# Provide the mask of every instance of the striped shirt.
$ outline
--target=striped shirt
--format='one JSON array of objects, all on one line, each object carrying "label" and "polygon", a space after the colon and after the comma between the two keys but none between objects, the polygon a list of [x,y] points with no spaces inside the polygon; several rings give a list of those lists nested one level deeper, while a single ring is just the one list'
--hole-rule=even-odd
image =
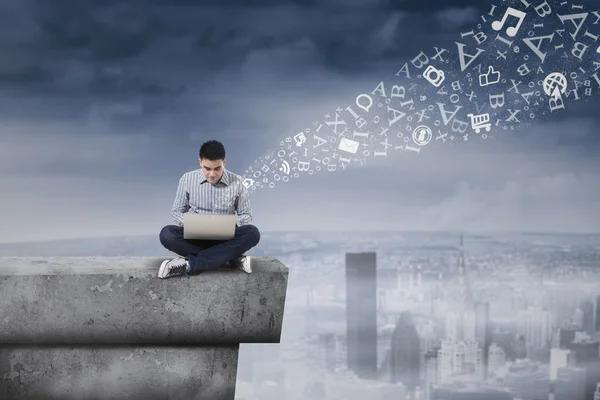
[{"label": "striped shirt", "polygon": [[248,190],[242,183],[244,178],[225,169],[220,180],[214,184],[207,181],[201,169],[197,169],[186,173],[180,178],[171,214],[173,221],[179,226],[183,227],[183,213],[190,212],[208,214],[236,214],[237,225],[241,226],[252,222],[252,213]]}]

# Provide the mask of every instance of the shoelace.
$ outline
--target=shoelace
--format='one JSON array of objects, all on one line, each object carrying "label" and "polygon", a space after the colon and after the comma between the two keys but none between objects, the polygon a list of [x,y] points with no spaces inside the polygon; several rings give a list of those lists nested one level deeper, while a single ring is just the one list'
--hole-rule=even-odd
[{"label": "shoelace", "polygon": [[185,275],[189,280],[190,278],[190,277],[187,272],[187,263],[184,263],[179,265],[171,267],[171,268],[168,274],[169,276],[174,275]]}]

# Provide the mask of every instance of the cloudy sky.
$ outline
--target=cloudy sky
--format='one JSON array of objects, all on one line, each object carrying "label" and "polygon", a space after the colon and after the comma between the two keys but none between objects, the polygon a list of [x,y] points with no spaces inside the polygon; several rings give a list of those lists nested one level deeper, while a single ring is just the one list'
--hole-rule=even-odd
[{"label": "cloudy sky", "polygon": [[[124,1],[64,0],[5,0],[0,6],[0,204],[0,242],[12,242],[128,234],[154,234],[170,221],[170,211],[180,175],[197,167],[198,150],[204,140],[218,139],[226,145],[229,170],[240,173],[267,150],[341,104],[349,104],[359,92],[372,89],[424,49],[451,45],[490,8],[488,0],[309,0],[245,1],[139,0]],[[600,207],[598,97],[555,117],[488,139],[448,146],[433,146],[415,158],[397,156],[359,168],[304,177],[274,188],[253,192],[254,223],[262,230],[445,230],[449,229],[578,232],[597,232]]]}]

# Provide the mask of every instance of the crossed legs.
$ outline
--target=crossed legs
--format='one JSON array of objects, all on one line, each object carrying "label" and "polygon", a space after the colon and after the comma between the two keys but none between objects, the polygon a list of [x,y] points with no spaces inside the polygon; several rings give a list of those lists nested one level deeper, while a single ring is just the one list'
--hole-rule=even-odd
[{"label": "crossed legs", "polygon": [[162,228],[159,235],[160,242],[167,249],[187,259],[191,268],[191,273],[196,273],[216,268],[236,258],[257,245],[260,239],[260,233],[257,227],[251,224],[235,227],[235,238],[228,240],[192,240],[183,238],[183,227],[175,225],[168,225]]}]

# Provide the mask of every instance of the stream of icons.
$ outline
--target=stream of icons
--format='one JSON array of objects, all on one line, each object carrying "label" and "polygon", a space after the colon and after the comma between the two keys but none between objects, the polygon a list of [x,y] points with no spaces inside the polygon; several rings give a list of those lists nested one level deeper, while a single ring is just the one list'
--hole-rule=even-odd
[{"label": "stream of icons", "polygon": [[[512,130],[538,117],[564,108],[565,100],[580,86],[577,81],[593,82],[593,77],[582,77],[580,71],[591,71],[579,67],[581,60],[571,60],[576,50],[567,51],[571,35],[560,35],[565,45],[555,42],[546,50],[540,44],[556,31],[551,27],[546,27],[536,16],[544,17],[556,12],[564,23],[569,18],[577,28],[576,18],[582,18],[583,12],[569,14],[570,7],[563,2],[555,2],[552,8],[537,7],[535,12],[526,12],[513,7],[491,6],[490,12],[482,17],[477,31],[463,34],[461,38],[469,35],[477,41],[477,46],[457,43],[460,72],[440,56],[446,50],[435,47],[437,54],[427,57],[423,51],[411,62],[421,74],[408,74],[409,61],[396,75],[406,71],[406,83],[386,82],[389,90],[385,91],[383,80],[370,95],[366,92],[356,97],[356,106],[340,106],[333,112],[325,114],[325,119],[313,122],[312,126],[285,139],[280,150],[258,160],[247,171],[246,188],[274,187],[274,181],[286,181],[303,173],[310,175],[321,170],[334,171],[344,169],[350,164],[364,166],[370,158],[386,157],[388,148],[414,154],[432,143],[444,143],[456,140],[466,141],[476,134],[483,139],[500,130]],[[560,63],[543,61],[550,52],[557,58],[562,55],[562,47],[566,49]],[[592,53],[600,55],[600,47],[594,44]],[[571,72],[567,72],[570,63],[578,66]],[[574,89],[569,87],[569,79],[574,82]],[[582,19],[577,31],[584,29]],[[519,47],[514,41],[522,37]],[[503,14],[498,13],[499,8],[504,8]],[[490,30],[485,31],[484,22]],[[595,78],[600,87],[600,78]]]}]

